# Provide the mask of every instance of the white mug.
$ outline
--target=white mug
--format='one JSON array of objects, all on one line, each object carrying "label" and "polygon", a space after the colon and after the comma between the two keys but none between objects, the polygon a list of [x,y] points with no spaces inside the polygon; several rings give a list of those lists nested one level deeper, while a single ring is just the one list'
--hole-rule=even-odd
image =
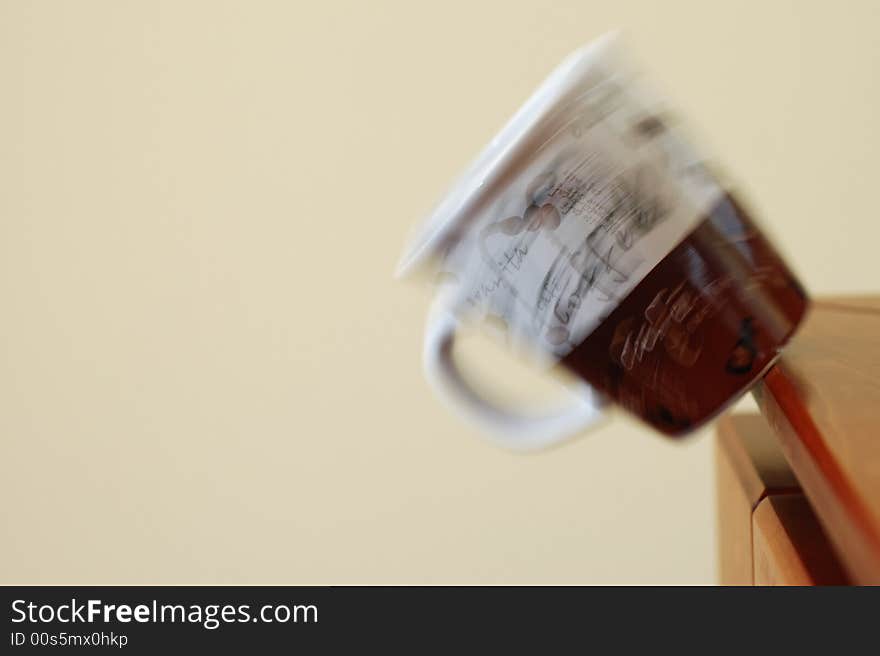
[{"label": "white mug", "polygon": [[[666,435],[684,435],[711,419],[751,386],[774,363],[801,320],[808,302],[801,286],[760,231],[687,140],[673,112],[624,55],[617,37],[611,34],[574,53],[553,72],[462,175],[421,228],[401,258],[399,276],[427,269],[442,283],[428,321],[424,345],[424,371],[435,392],[453,408],[509,448],[526,449],[544,447],[581,432],[597,423],[612,400]],[[451,353],[462,322],[477,323],[540,368],[561,364],[579,379],[569,407],[536,417],[494,404],[481,396],[461,373]]]}]

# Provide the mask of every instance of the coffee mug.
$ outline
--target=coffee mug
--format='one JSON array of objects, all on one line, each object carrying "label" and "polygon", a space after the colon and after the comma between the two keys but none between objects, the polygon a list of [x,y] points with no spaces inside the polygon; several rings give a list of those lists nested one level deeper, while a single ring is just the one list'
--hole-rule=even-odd
[{"label": "coffee mug", "polygon": [[[617,36],[609,35],[574,53],[553,72],[458,180],[417,233],[399,263],[399,276],[428,269],[439,288],[428,322],[424,346],[425,374],[439,396],[506,446],[523,449],[547,446],[596,424],[612,401],[666,436],[681,436],[705,424],[743,394],[772,366],[802,320],[809,302],[803,288],[719,175],[690,144],[679,120],[626,56]],[[578,382],[569,406],[537,417],[489,401],[463,376],[452,355],[455,339],[463,324],[478,325],[541,368],[560,366],[574,374]]]}]

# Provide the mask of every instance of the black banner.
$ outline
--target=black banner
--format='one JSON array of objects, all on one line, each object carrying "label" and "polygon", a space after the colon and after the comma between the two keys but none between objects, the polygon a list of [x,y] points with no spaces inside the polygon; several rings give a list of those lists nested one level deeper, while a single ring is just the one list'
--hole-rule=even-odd
[{"label": "black banner", "polygon": [[328,653],[353,647],[390,648],[416,653],[439,647],[466,652],[477,646],[533,645],[542,653],[568,652],[573,644],[588,650],[610,639],[621,647],[641,642],[677,647],[692,643],[709,630],[728,647],[739,640],[753,641],[756,635],[783,637],[788,648],[799,637],[815,638],[818,630],[830,630],[838,619],[846,622],[845,638],[854,638],[854,628],[874,626],[878,598],[873,589],[843,588],[812,589],[503,587],[0,587],[6,628],[3,653],[61,653],[91,651],[119,651],[126,654],[203,652],[209,650]]}]

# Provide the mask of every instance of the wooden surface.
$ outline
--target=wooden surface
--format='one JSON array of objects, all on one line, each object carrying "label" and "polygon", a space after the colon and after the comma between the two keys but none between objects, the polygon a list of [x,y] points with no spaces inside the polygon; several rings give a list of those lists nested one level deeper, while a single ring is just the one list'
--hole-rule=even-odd
[{"label": "wooden surface", "polygon": [[817,301],[805,324],[785,352],[781,360],[755,389],[755,397],[813,509],[824,527],[854,582],[865,584],[880,584],[880,297],[826,299]]},{"label": "wooden surface", "polygon": [[762,499],[754,511],[752,518],[754,585],[790,585],[801,586],[824,585],[842,585],[847,583],[846,577],[805,495],[797,493],[768,496]]},{"label": "wooden surface", "polygon": [[813,300],[813,309],[839,309],[845,311],[857,311],[876,312],[880,313],[880,296],[849,296],[845,297],[826,297]]},{"label": "wooden surface", "polygon": [[727,415],[718,421],[715,458],[717,487],[720,582],[725,585],[750,585],[754,584],[753,543],[753,511],[768,494],[781,494],[799,491],[796,480],[765,420],[757,415]]}]

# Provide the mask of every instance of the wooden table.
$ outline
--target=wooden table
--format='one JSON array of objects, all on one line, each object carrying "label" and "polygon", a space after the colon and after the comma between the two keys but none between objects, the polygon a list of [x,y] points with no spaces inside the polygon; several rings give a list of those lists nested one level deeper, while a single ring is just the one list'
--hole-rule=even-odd
[{"label": "wooden table", "polygon": [[810,316],[781,359],[754,391],[761,415],[730,415],[719,421],[716,456],[719,518],[720,571],[722,584],[880,584],[880,296],[815,300]]}]

